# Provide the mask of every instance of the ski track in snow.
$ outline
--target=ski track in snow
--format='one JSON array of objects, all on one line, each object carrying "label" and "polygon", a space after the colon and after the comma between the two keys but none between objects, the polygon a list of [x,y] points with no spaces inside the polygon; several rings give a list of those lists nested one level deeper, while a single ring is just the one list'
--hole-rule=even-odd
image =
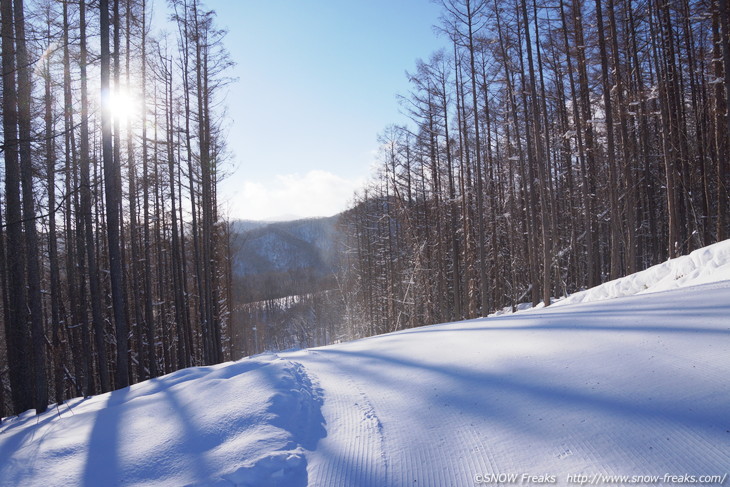
[{"label": "ski track in snow", "polygon": [[322,384],[327,435],[308,456],[310,485],[384,486],[473,486],[476,473],[555,475],[558,485],[565,485],[568,474],[639,475],[724,474],[730,464],[730,422],[725,409],[730,400],[727,378],[730,374],[730,281],[695,288],[565,308],[557,307],[526,315],[426,327],[331,347],[281,354],[288,359],[302,364]]},{"label": "ski track in snow", "polygon": [[389,485],[387,479],[387,460],[385,447],[383,426],[369,398],[347,372],[339,368],[338,364],[317,351],[309,352],[305,351],[288,355],[287,358],[305,364],[306,369],[315,377],[326,376],[327,384],[323,389],[324,401],[322,412],[325,416],[328,434],[318,443],[316,451],[309,454],[309,476],[311,485],[336,486],[350,486]]}]

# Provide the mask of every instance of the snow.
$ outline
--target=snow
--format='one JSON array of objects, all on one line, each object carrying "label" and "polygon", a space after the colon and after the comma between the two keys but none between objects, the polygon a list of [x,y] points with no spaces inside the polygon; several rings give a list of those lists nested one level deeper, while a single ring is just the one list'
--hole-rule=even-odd
[{"label": "snow", "polygon": [[[585,302],[591,302],[620,297],[657,292],[726,280],[730,280],[730,239],[693,251],[688,255],[673,259],[628,276],[613,280],[587,290],[578,292],[566,297],[554,299],[551,306],[560,306]],[[516,306],[518,313],[529,310],[533,307],[528,303],[521,303]],[[512,309],[508,307],[489,316],[498,316],[512,313]],[[541,303],[535,309],[543,308],[545,304]]]},{"label": "snow", "polygon": [[687,256],[673,259],[640,272],[608,282],[594,288],[574,294],[554,304],[558,306],[583,302],[587,302],[646,293],[650,293],[730,279],[730,239],[694,251]]},{"label": "snow", "polygon": [[[37,417],[29,413],[3,423],[0,433],[0,485],[294,485],[306,485],[306,465],[302,450],[324,434],[320,409],[322,397],[299,365],[274,357],[264,356],[222,365],[187,369],[110,393],[84,400],[77,399]],[[262,478],[277,479],[277,483],[262,483]]]},{"label": "snow", "polygon": [[556,306],[505,316],[424,327],[332,346],[255,357],[211,367],[190,368],[99,397],[76,399],[36,417],[31,411],[0,424],[0,486],[126,485],[199,486],[451,486],[496,484],[500,476],[518,476],[499,485],[632,484],[671,485],[671,476],[720,476],[704,485],[721,485],[730,470],[730,386],[730,242],[723,242],[626,278],[570,297]]}]

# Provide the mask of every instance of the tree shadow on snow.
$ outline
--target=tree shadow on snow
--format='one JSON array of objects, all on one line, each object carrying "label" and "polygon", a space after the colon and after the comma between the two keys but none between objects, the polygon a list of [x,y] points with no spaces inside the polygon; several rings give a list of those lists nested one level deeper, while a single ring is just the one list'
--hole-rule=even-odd
[{"label": "tree shadow on snow", "polygon": [[[267,366],[269,362],[241,361],[226,366],[182,371],[144,383],[131,391],[127,388],[111,393],[107,402],[98,412],[88,444],[89,450],[84,472],[82,486],[170,483],[171,479],[183,479],[187,485],[209,485],[227,481],[247,485],[303,487],[307,485],[307,462],[298,445],[313,450],[317,441],[326,434],[321,409],[321,399],[314,391],[306,375],[296,369],[290,391],[275,392],[267,409],[268,423],[290,432],[292,439],[275,451],[262,451],[263,455],[251,466],[220,465],[213,452],[228,441],[246,433],[256,419],[235,414],[236,404],[229,395],[237,389],[217,388],[238,375],[257,370],[257,383],[271,392],[282,388],[280,368]],[[165,422],[170,422],[160,445],[141,465],[127,465],[120,452],[125,441],[124,435],[125,421],[131,421],[143,414],[146,407],[154,407],[156,412],[165,411]],[[150,403],[134,408],[134,401],[149,396],[154,396]],[[230,405],[230,414],[225,408],[216,412],[216,403]],[[239,464],[246,465],[251,459],[242,457]],[[204,380],[195,384],[187,384],[198,377]],[[294,417],[287,416],[296,411]]]},{"label": "tree shadow on snow", "polygon": [[118,485],[121,473],[118,458],[118,453],[120,430],[123,426],[123,405],[130,391],[128,387],[110,393],[105,406],[99,409],[88,443],[88,455],[83,475],[82,484],[88,487],[106,485]]}]

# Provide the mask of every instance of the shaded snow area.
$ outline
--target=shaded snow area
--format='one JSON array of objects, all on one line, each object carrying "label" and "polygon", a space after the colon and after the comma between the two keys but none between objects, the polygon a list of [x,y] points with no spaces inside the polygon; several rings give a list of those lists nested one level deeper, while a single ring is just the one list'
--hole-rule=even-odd
[{"label": "shaded snow area", "polygon": [[[652,271],[657,278],[646,286],[671,290],[551,307],[513,315],[424,327],[327,347],[259,356],[219,366],[187,369],[110,394],[71,402],[37,417],[30,413],[5,420],[0,427],[0,485],[34,486],[62,485],[373,486],[570,485],[677,485],[681,483],[730,484],[730,286],[728,242],[683,257],[697,263],[691,270],[678,260],[667,263],[676,274]],[[638,291],[648,282],[638,274],[630,279]],[[692,287],[699,277],[707,282]]]},{"label": "shaded snow area", "polygon": [[262,356],[217,366],[186,369],[121,390],[84,400],[73,400],[38,417],[29,412],[18,418],[10,418],[0,426],[0,486],[14,486],[215,485],[287,486],[300,487],[307,485],[307,464],[305,455],[325,433],[321,411],[322,395],[301,365],[281,358]]}]

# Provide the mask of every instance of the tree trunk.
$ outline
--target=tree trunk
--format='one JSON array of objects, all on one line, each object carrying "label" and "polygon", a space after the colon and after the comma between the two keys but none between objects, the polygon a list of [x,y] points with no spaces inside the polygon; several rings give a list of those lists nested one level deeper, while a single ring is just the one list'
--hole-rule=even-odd
[{"label": "tree trunk", "polygon": [[48,394],[46,364],[46,338],[43,323],[38,242],[36,226],[31,145],[32,134],[31,123],[31,68],[25,42],[25,25],[23,0],[15,0],[15,9],[14,13],[17,57],[18,89],[18,123],[20,143],[19,147],[21,178],[21,184],[23,192],[23,213],[25,234],[28,295],[31,330],[34,379],[34,403],[37,415],[44,412],[48,405]]},{"label": "tree trunk", "polygon": [[81,103],[80,146],[81,204],[88,268],[88,273],[92,315],[99,377],[102,392],[107,392],[111,390],[110,377],[106,349],[104,317],[102,311],[102,304],[103,300],[99,276],[95,237],[95,229],[93,216],[90,168],[88,91],[87,82],[87,58],[88,54],[86,28],[86,0],[80,0],[79,4],[80,14],[80,45]]},{"label": "tree trunk", "polygon": [[[144,275],[144,292],[145,298],[144,303],[146,344],[147,348],[147,362],[150,378],[158,377],[155,324],[152,294],[152,277],[153,271],[151,253],[150,218],[149,170],[148,165],[147,109],[143,106],[142,115],[142,141],[143,215],[144,225],[143,232],[144,244],[144,267],[142,271]],[[142,39],[141,44],[142,70],[141,77],[142,99],[146,101],[147,91],[147,70],[146,37],[147,28],[146,15],[146,1],[142,0]]]},{"label": "tree trunk", "polygon": [[108,0],[100,0],[101,70],[102,134],[102,155],[104,170],[107,234],[113,311],[116,330],[117,350],[115,384],[116,389],[127,387],[129,383],[127,332],[128,330],[124,300],[123,271],[121,258],[120,237],[120,183],[117,169],[114,165],[114,157],[112,143],[112,120],[109,103],[110,91],[110,57],[109,34],[109,11]]},{"label": "tree trunk", "polygon": [[23,240],[21,211],[18,125],[18,107],[16,78],[15,37],[12,0],[0,0],[0,15],[2,19],[3,117],[6,217],[8,249],[13,249],[12,254],[8,256],[7,288],[8,292],[9,318],[5,325],[7,344],[10,385],[14,413],[18,414],[33,407],[33,397],[31,368],[26,359],[31,356],[30,343],[30,333],[26,318],[27,302],[25,272],[25,245]]},{"label": "tree trunk", "polygon": [[724,125],[725,133],[721,135],[722,145],[726,152],[717,158],[717,241],[726,239],[730,230],[730,218],[728,214],[728,206],[730,206],[730,163],[728,157],[730,150],[730,11],[727,0],[717,0],[720,29],[720,46],[722,46],[723,77],[725,89],[724,107],[725,111],[719,115],[724,115]]},{"label": "tree trunk", "polygon": [[[54,142],[53,112],[52,107],[53,99],[52,95],[50,62],[46,62],[44,76],[45,133],[46,167],[46,177],[49,213],[48,220],[48,245],[50,281],[51,319],[52,335],[55,402],[60,405],[64,400],[64,376],[63,372],[65,352],[60,334],[61,318],[60,306],[61,296],[61,291],[56,222],[56,199],[55,195],[56,183],[56,158]],[[51,26],[51,20],[49,15],[46,35],[50,38]],[[64,2],[64,24],[67,25],[67,4]],[[68,30],[64,28],[64,37],[67,37]],[[64,62],[66,52],[64,49]]]},{"label": "tree trunk", "polygon": [[595,0],[601,65],[605,120],[607,144],[607,155],[609,178],[609,193],[611,221],[610,226],[610,241],[611,255],[610,280],[617,279],[621,274],[620,255],[621,227],[618,198],[618,181],[615,158],[615,148],[613,128],[613,113],[611,95],[611,86],[609,78],[609,71],[603,19],[602,5],[601,0]]}]

